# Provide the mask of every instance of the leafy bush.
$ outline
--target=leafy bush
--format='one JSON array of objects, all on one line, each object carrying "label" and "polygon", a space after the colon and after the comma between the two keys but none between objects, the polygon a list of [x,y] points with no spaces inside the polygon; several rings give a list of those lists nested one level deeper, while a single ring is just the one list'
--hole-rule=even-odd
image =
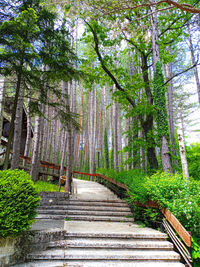
[{"label": "leafy bush", "polygon": [[7,170],[3,171],[0,171],[0,226],[0,237],[12,236],[16,236],[29,227],[34,221],[36,214],[36,210],[38,207],[40,202],[40,198],[35,186],[31,178],[26,172],[18,170]]},{"label": "leafy bush", "polygon": [[[127,185],[131,196],[130,203],[132,199],[139,202],[144,203],[149,200],[155,201],[162,207],[167,207],[177,218],[184,226],[187,230],[192,232],[193,240],[193,256],[197,263],[200,258],[200,247],[199,243],[200,239],[200,182],[193,179],[187,179],[181,174],[170,174],[167,172],[158,172],[150,177],[145,176],[141,171],[135,170],[124,172],[115,172],[111,170],[106,171],[101,169],[99,172],[107,176]],[[155,209],[138,207],[133,205],[134,214],[137,220],[142,220],[146,223],[151,221],[151,225],[157,225],[154,223],[160,220],[160,212]]]},{"label": "leafy bush", "polygon": [[196,143],[191,145],[187,147],[186,146],[186,151],[188,164],[188,168],[190,176],[197,180],[200,180],[200,143]]}]

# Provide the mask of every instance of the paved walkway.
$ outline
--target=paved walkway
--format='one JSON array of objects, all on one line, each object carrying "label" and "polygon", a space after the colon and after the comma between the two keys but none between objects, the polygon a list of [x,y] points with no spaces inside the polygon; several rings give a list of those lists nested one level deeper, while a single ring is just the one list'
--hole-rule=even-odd
[{"label": "paved walkway", "polygon": [[[14,267],[56,267],[66,266],[81,267],[143,267],[185,267],[180,262],[180,257],[177,253],[173,251],[173,245],[167,241],[167,235],[151,228],[142,227],[135,223],[127,203],[118,198],[114,193],[102,185],[95,182],[74,179],[73,184],[73,193],[69,199],[52,202],[52,196],[40,209],[39,218],[32,227],[32,230],[38,230],[49,235],[56,231],[64,233],[61,238],[53,239],[53,235],[45,250],[38,249],[29,254],[27,263],[17,265]],[[65,221],[66,215],[69,220]]]}]

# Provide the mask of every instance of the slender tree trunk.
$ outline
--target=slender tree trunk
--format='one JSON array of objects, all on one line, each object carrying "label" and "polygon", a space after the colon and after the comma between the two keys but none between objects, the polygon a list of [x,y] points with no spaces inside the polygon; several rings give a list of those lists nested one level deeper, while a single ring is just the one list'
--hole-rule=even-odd
[{"label": "slender tree trunk", "polygon": [[31,165],[30,174],[33,180],[33,181],[37,181],[38,179],[39,170],[38,167],[39,149],[40,137],[41,119],[39,115],[37,114],[35,118],[34,136],[33,141],[32,152]]},{"label": "slender tree trunk", "polygon": [[114,103],[113,122],[114,122],[114,168],[117,169],[119,168],[118,153],[118,114],[117,103]]},{"label": "slender tree trunk", "polygon": [[3,127],[3,107],[4,91],[4,86],[5,88],[4,83],[4,77],[2,76],[0,76],[0,146],[1,144],[2,133]]},{"label": "slender tree trunk", "polygon": [[[52,163],[56,163],[56,143],[57,127],[56,112],[55,108],[53,108],[52,115],[52,119],[51,123],[52,127],[52,143],[51,141],[52,145],[52,160],[51,158]],[[53,102],[56,102],[56,99],[54,95],[53,100]]]},{"label": "slender tree trunk", "polygon": [[121,153],[122,147],[122,137],[121,120],[120,116],[121,118],[121,113],[119,105],[119,103],[117,103],[117,108],[118,118],[117,116],[118,120],[117,124],[118,126],[118,149],[120,152],[118,154],[118,163],[121,167],[122,161],[122,151]]},{"label": "slender tree trunk", "polygon": [[13,155],[11,163],[11,169],[13,170],[19,168],[20,160],[19,158],[20,154],[21,143],[22,129],[22,119],[23,111],[24,93],[24,88],[22,88],[19,95],[17,107],[16,111],[15,122],[14,132],[13,151]]},{"label": "slender tree trunk", "polygon": [[[67,131],[68,131],[67,138],[67,165],[66,178],[65,191],[69,192],[71,191],[72,175],[72,165],[73,161],[72,152],[73,154],[72,147],[72,126],[70,122]],[[67,102],[66,100],[66,105],[69,109],[70,105],[69,100],[69,87],[67,83],[68,82],[64,82],[65,90],[67,96],[68,94]]]},{"label": "slender tree trunk", "polygon": [[7,145],[5,157],[3,169],[8,169],[9,162],[9,158],[11,147],[12,142],[14,133],[14,124],[16,113],[17,105],[20,92],[22,78],[22,74],[21,73],[17,75],[17,83],[15,95],[14,101],[14,105],[13,107],[11,120],[9,133]]},{"label": "slender tree trunk", "polygon": [[51,148],[52,144],[51,146],[52,140],[52,108],[50,107],[48,107],[49,111],[48,109],[49,119],[47,129],[47,139],[46,143],[47,145],[46,154],[44,154],[44,160],[50,161],[51,157]]},{"label": "slender tree trunk", "polygon": [[180,155],[181,160],[182,170],[185,176],[185,177],[189,178],[188,166],[187,161],[185,149],[185,147],[183,133],[182,129],[179,129],[178,132],[178,139],[179,143]]},{"label": "slender tree trunk", "polygon": [[[189,25],[188,23],[187,26],[189,37],[189,44],[191,55],[192,63],[194,66],[196,62],[195,59],[194,50],[192,41],[192,37]],[[197,66],[194,67],[194,72],[196,83],[198,98],[199,104],[200,106],[200,82],[198,72]]]},{"label": "slender tree trunk", "polygon": [[[28,157],[30,153],[31,139],[31,130],[32,132],[31,125],[30,109],[30,96],[31,98],[30,92],[30,88],[28,88],[28,93],[27,91],[28,96],[27,103],[27,132],[26,141],[24,154],[27,158]],[[25,160],[24,163],[25,165]]]},{"label": "slender tree trunk", "polygon": [[[147,144],[147,155],[149,166],[152,169],[158,169],[158,163],[155,150],[155,141],[153,137],[153,115],[152,113],[148,113],[144,121],[141,122],[141,125],[143,129],[144,134]],[[143,80],[145,84],[145,91],[147,98],[148,105],[151,106],[153,105],[153,98],[150,86],[150,83],[148,75],[148,68],[147,55],[146,57],[143,53],[141,56],[142,62],[142,72]]]},{"label": "slender tree trunk", "polygon": [[81,96],[81,103],[80,118],[79,123],[80,125],[78,137],[77,144],[77,151],[76,156],[77,154],[76,159],[77,163],[79,163],[78,166],[80,166],[80,142],[81,134],[81,130],[83,123],[82,124],[83,120],[83,93]]},{"label": "slender tree trunk", "polygon": [[[38,146],[39,146],[38,156],[38,160],[37,165],[38,163],[38,169],[40,169],[40,164],[42,157],[43,147],[44,143],[43,145],[44,133],[44,117],[40,117],[40,137]],[[45,105],[43,104],[41,104],[41,113],[44,114],[45,110]]]},{"label": "slender tree trunk", "polygon": [[[174,157],[173,162],[174,166],[175,164],[177,168],[178,166],[178,160],[175,158],[177,155],[176,143],[175,138],[175,125],[174,120],[173,103],[173,85],[171,80],[169,83],[167,94],[167,106],[169,121],[170,143],[171,141],[171,150]],[[172,65],[171,63],[166,65],[166,75],[167,79],[171,78],[172,74]]]},{"label": "slender tree trunk", "polygon": [[93,141],[94,141],[93,138],[94,130],[93,125],[94,127],[93,121],[94,105],[93,107],[94,99],[94,90],[89,93],[89,115],[90,113],[89,118],[88,124],[89,132],[89,138],[90,142],[89,143],[90,163],[90,173],[93,173],[94,171],[93,153],[94,146]]},{"label": "slender tree trunk", "polygon": [[61,156],[60,171],[60,176],[63,176],[64,174],[64,168],[66,156],[67,144],[67,132],[63,130],[62,135],[62,141]]}]

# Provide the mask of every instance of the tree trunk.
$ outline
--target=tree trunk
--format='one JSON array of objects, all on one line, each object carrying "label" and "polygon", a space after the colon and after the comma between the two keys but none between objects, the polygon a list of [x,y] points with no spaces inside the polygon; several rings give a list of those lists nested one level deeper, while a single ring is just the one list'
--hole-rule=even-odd
[{"label": "tree trunk", "polygon": [[[28,96],[27,103],[27,132],[26,141],[24,154],[27,158],[28,157],[30,153],[31,139],[31,124],[30,109],[30,96],[31,98],[30,92],[30,88],[28,88],[28,93],[27,91]],[[25,165],[25,160],[24,163]]]},{"label": "tree trunk", "polygon": [[13,107],[11,120],[9,133],[7,145],[5,157],[3,169],[8,169],[9,161],[9,157],[11,148],[12,140],[13,142],[14,128],[14,124],[16,113],[17,105],[20,92],[22,77],[21,73],[17,75],[17,83],[15,95],[14,101],[14,105]]},{"label": "tree trunk", "polygon": [[17,107],[16,111],[15,122],[14,132],[13,149],[13,154],[11,164],[11,168],[12,170],[17,169],[19,168],[20,160],[19,158],[20,154],[21,143],[22,129],[22,118],[23,112],[24,94],[24,88],[22,88],[19,95]]},{"label": "tree trunk", "polygon": [[[153,115],[152,113],[148,113],[144,122],[143,120],[141,123],[144,133],[147,144],[147,157],[150,169],[158,169],[158,163],[155,150],[155,141],[153,137]],[[150,86],[150,83],[148,75],[148,68],[147,55],[146,57],[143,53],[141,56],[142,62],[142,72],[143,80],[145,84],[145,90],[147,98],[148,105],[151,106],[153,105],[153,98]]]},{"label": "tree trunk", "polygon": [[[157,15],[156,9],[155,5],[150,7],[151,11],[151,27],[152,45],[153,57],[153,61],[154,75],[156,72],[156,63],[161,61],[160,60],[159,46],[158,39],[158,34]],[[168,171],[172,172],[171,162],[170,158],[168,141],[165,135],[162,136],[161,151],[161,159],[162,163],[163,171]]]},{"label": "tree trunk", "polygon": [[[170,134],[171,150],[174,157],[173,162],[173,163],[177,168],[178,166],[178,160],[176,159],[177,155],[176,143],[175,138],[175,125],[174,120],[173,103],[173,88],[172,81],[170,81],[169,84],[167,94],[167,106],[169,121],[169,130]],[[167,79],[171,78],[172,74],[172,64],[170,63],[166,65],[166,75]]]},{"label": "tree trunk", "polygon": [[[67,136],[67,167],[66,176],[65,191],[70,192],[71,192],[72,174],[72,169],[73,157],[72,152],[73,154],[72,147],[72,125],[73,124],[69,123],[67,131],[68,131]],[[70,108],[69,91],[69,86],[67,82],[64,82],[64,90],[66,95],[68,96],[66,100],[66,107]]]},{"label": "tree trunk", "polygon": [[63,129],[62,136],[62,143],[61,152],[61,156],[60,171],[60,176],[63,176],[64,174],[64,168],[66,156],[67,144],[67,132],[64,130]]},{"label": "tree trunk", "polygon": [[180,155],[181,160],[182,170],[185,176],[185,177],[189,178],[188,166],[187,161],[185,149],[185,147],[183,133],[182,129],[179,129],[178,132],[178,139],[179,143]]},{"label": "tree trunk", "polygon": [[117,103],[114,103],[113,121],[114,125],[114,168],[117,170],[119,168],[118,153],[118,112]]},{"label": "tree trunk", "polygon": [[35,118],[34,139],[33,137],[32,153],[31,164],[30,174],[34,182],[38,180],[39,169],[38,171],[38,166],[39,150],[40,136],[41,120],[39,115],[37,114]]},{"label": "tree trunk", "polygon": [[[2,136],[3,124],[3,107],[4,91],[4,86],[5,88],[4,83],[4,77],[2,76],[0,76],[0,143],[1,141]],[[0,144],[1,146],[1,142]]]}]

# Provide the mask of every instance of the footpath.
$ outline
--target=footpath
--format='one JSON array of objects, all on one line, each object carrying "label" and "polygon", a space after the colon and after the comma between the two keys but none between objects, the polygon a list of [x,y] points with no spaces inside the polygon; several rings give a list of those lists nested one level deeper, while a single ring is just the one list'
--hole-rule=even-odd
[{"label": "footpath", "polygon": [[32,227],[32,231],[38,235],[32,247],[32,251],[28,252],[26,259],[26,263],[15,265],[15,267],[60,267],[64,266],[73,267],[130,267],[185,267],[180,262],[180,255],[174,251],[173,244],[167,241],[167,235],[156,230],[149,228],[140,226],[134,222],[134,217],[128,205],[125,201],[120,199],[112,192],[102,185],[95,182],[74,179],[74,193],[67,199],[65,193],[43,193],[41,205],[38,211],[38,215],[36,223]]}]

